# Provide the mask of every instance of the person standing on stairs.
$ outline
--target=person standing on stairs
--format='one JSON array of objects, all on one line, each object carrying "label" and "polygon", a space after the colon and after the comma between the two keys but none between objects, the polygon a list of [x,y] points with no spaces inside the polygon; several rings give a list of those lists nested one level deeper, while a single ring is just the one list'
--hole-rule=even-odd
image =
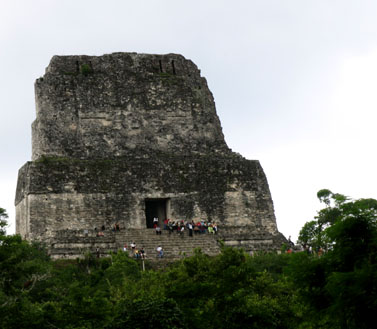
[{"label": "person standing on stairs", "polygon": [[163,228],[164,230],[168,230],[168,227],[169,219],[165,219],[163,223]]},{"label": "person standing on stairs", "polygon": [[158,254],[157,255],[158,258],[163,258],[164,252],[161,246],[158,246],[157,249],[156,248]]},{"label": "person standing on stairs", "polygon": [[191,221],[189,224],[188,222],[189,236],[192,237],[193,235],[193,226]]},{"label": "person standing on stairs", "polygon": [[135,254],[136,245],[134,241],[130,244],[132,251],[132,253]]},{"label": "person standing on stairs", "polygon": [[173,231],[173,224],[170,220],[168,224],[168,225],[169,234],[170,236]]}]

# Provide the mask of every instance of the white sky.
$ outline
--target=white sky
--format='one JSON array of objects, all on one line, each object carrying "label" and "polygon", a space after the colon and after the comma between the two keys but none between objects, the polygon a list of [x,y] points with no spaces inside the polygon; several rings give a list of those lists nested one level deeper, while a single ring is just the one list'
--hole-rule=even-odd
[{"label": "white sky", "polygon": [[179,53],[192,60],[199,66],[213,93],[227,143],[235,151],[250,159],[259,159],[268,179],[274,203],[279,231],[294,239],[305,222],[313,219],[320,206],[315,193],[323,187],[356,198],[366,197],[377,198],[376,142],[377,92],[377,0],[352,0],[163,0],[96,0],[0,0],[0,151],[0,207],[6,208],[10,216],[9,234],[14,232],[14,198],[18,169],[31,158],[31,124],[35,117],[34,94],[34,80],[41,76],[53,55],[76,54],[100,55],[113,52]]}]

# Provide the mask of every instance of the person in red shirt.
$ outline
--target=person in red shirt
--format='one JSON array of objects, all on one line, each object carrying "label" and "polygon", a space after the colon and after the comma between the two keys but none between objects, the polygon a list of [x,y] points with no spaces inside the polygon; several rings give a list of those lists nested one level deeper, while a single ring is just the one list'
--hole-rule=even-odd
[{"label": "person in red shirt", "polygon": [[164,225],[163,229],[165,230],[169,229],[168,228],[169,219],[165,219],[163,223]]}]

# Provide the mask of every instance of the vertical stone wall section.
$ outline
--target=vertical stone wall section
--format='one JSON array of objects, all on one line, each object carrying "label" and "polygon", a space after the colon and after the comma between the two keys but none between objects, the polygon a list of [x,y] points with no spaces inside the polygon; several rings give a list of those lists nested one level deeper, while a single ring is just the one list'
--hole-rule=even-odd
[{"label": "vertical stone wall section", "polygon": [[219,120],[216,113],[213,97],[204,78],[200,76],[200,72],[194,63],[180,55],[171,54],[165,55],[149,55],[130,53],[116,53],[99,57],[91,56],[54,56],[46,70],[46,74],[35,82],[37,117],[32,126],[33,142],[32,160],[36,160],[43,155],[82,158],[100,158],[126,156],[129,150],[142,149],[146,152],[150,149],[173,152],[202,153],[226,151],[227,149]]},{"label": "vertical stone wall section", "polygon": [[279,249],[284,238],[277,229],[272,201],[266,177],[258,161],[246,159],[230,150],[225,143],[213,96],[195,64],[178,54],[154,55],[130,53],[116,53],[102,56],[54,56],[46,70],[46,74],[35,82],[37,116],[32,125],[32,161],[20,168],[16,196],[16,232],[30,240],[42,240],[52,245],[67,237],[67,244],[74,243],[74,237],[102,226],[111,227],[117,221],[125,230],[145,230],[147,226],[147,200],[157,200],[167,208],[157,210],[174,220],[201,220],[217,222],[221,233],[219,237],[229,245],[242,246],[252,250]]}]

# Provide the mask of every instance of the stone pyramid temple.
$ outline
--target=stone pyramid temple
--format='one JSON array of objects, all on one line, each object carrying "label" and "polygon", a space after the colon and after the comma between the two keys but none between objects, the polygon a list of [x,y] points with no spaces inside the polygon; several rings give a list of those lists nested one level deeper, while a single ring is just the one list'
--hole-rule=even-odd
[{"label": "stone pyramid temple", "polygon": [[[32,161],[26,163],[19,171],[16,199],[16,232],[26,239],[44,241],[54,257],[75,257],[85,251],[100,247],[103,253],[117,249],[131,240],[138,239],[151,248],[159,242],[153,232],[153,218],[158,218],[161,226],[166,218],[176,221],[204,221],[218,224],[218,235],[197,237],[185,246],[179,240],[164,244],[176,254],[198,246],[206,249],[202,242],[208,240],[208,251],[218,252],[216,241],[222,240],[226,245],[243,247],[246,251],[265,250],[279,250],[285,239],[277,229],[273,205],[266,177],[258,161],[246,159],[230,150],[226,144],[212,94],[196,65],[182,56],[174,54],[156,55],[129,53],[115,53],[101,56],[54,56],[42,77],[35,82],[36,106],[36,119],[32,125]],[[120,233],[112,232],[113,223],[120,224]],[[103,227],[105,235],[99,238],[96,234]],[[164,231],[160,239],[165,239]]]}]

